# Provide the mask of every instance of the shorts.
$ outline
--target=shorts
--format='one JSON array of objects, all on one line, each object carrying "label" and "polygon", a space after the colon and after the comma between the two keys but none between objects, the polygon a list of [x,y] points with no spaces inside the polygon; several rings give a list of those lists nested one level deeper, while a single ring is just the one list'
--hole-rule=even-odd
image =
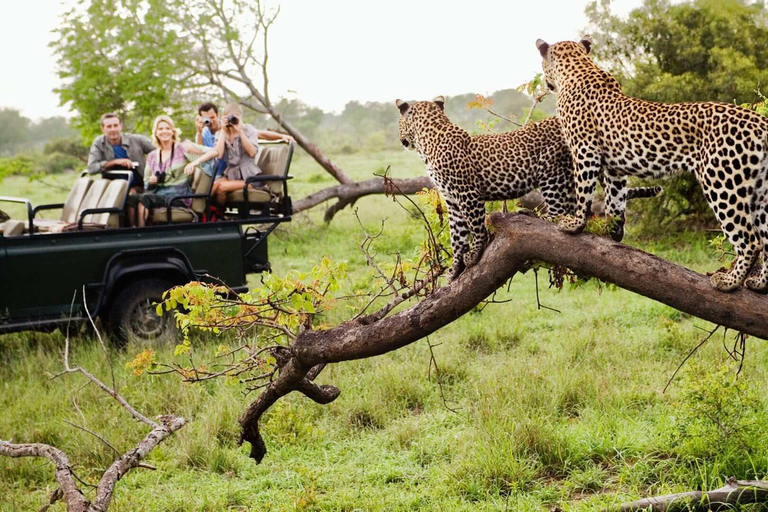
[{"label": "shorts", "polygon": [[140,202],[142,204],[148,209],[152,210],[152,209],[166,206],[166,202],[167,196],[151,193],[145,193],[143,194],[137,194],[129,195],[126,201],[126,206],[136,208]]}]

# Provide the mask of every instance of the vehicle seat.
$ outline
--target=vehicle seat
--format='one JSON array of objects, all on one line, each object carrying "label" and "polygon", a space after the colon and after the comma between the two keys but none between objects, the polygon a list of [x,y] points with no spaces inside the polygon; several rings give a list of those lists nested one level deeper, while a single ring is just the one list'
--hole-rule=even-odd
[{"label": "vehicle seat", "polygon": [[[77,218],[77,214],[84,199],[91,186],[93,180],[87,177],[81,177],[76,180],[65,202],[59,219],[52,219],[36,218],[33,220],[36,231],[45,232],[56,226],[66,223],[75,222]],[[23,221],[24,232],[28,232],[29,228],[28,221]]]},{"label": "vehicle seat", "polygon": [[101,199],[109,185],[115,181],[125,181],[123,180],[114,180],[99,179],[92,180],[92,184],[88,190],[77,211],[75,216],[75,220],[71,222],[60,221],[56,224],[50,226],[38,228],[42,232],[61,232],[67,230],[72,224],[76,226],[79,219],[80,213],[88,209],[97,208]]},{"label": "vehicle seat", "polygon": [[[195,222],[203,215],[207,207],[208,201],[201,197],[193,199],[190,208],[183,207],[183,203],[175,203],[180,206],[172,206],[170,223]],[[204,172],[200,167],[196,167],[193,177],[192,190],[194,194],[210,197],[213,183],[213,177]],[[153,209],[152,214],[153,221],[160,224],[168,222],[168,210],[165,206]]]},{"label": "vehicle seat", "polygon": [[[290,162],[291,150],[291,145],[286,143],[267,143],[261,142],[258,165],[262,172],[261,175],[276,175],[283,176],[287,175]],[[266,185],[268,190],[248,188],[248,203],[268,203],[278,200],[282,195],[284,183],[281,181],[270,181],[255,184],[261,186]],[[240,203],[244,203],[245,199],[243,190],[237,190],[227,194],[227,206],[235,206]]]},{"label": "vehicle seat", "polygon": [[16,220],[9,220],[4,223],[0,232],[6,237],[15,236],[19,236],[25,233],[25,222]]},{"label": "vehicle seat", "polygon": [[[123,209],[129,186],[129,181],[120,179],[108,181],[108,186],[100,199],[96,208],[118,208]],[[91,227],[118,228],[120,225],[120,213],[108,213],[103,213],[86,215],[84,219],[84,225]],[[73,222],[77,223],[78,218]]]}]

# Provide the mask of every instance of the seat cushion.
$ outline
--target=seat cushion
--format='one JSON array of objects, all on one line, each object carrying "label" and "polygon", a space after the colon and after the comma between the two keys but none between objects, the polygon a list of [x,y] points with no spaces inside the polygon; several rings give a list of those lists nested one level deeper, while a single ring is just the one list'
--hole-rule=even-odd
[{"label": "seat cushion", "polygon": [[[170,223],[193,222],[197,220],[195,215],[191,210],[178,208],[171,208],[171,216]],[[168,209],[163,207],[153,209],[152,214],[153,221],[156,223],[163,223],[168,222]]]},{"label": "seat cushion", "polygon": [[[249,202],[258,203],[266,203],[271,201],[272,197],[270,193],[264,190],[248,188],[248,198]],[[245,202],[243,190],[237,190],[229,193],[227,196],[227,204],[237,203],[241,203]]]}]

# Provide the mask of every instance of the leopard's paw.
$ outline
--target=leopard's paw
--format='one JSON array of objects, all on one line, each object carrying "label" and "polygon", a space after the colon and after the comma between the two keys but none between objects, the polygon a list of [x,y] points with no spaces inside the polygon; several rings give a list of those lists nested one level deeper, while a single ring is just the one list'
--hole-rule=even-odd
[{"label": "leopard's paw", "polygon": [[567,233],[576,234],[582,232],[585,226],[585,222],[573,216],[569,215],[564,215],[559,218],[558,223],[559,229]]},{"label": "leopard's paw", "polygon": [[723,292],[730,292],[736,290],[741,286],[741,282],[734,278],[732,272],[726,272],[721,270],[714,273],[710,279],[712,286],[716,289]]}]

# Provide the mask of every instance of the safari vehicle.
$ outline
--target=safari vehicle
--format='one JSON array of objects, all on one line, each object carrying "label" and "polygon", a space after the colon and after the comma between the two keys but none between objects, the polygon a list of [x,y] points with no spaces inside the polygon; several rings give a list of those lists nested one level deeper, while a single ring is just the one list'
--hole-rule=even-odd
[{"label": "safari vehicle", "polygon": [[[83,322],[98,318],[119,344],[131,338],[146,340],[171,337],[175,328],[171,315],[157,316],[154,305],[170,287],[192,281],[222,282],[234,292],[246,290],[246,274],[269,271],[267,236],[281,223],[291,221],[292,207],[287,185],[293,149],[292,143],[260,143],[259,164],[263,173],[247,180],[245,190],[230,193],[224,218],[215,222],[203,222],[208,211],[213,178],[196,168],[192,185],[193,195],[169,197],[165,207],[152,210],[153,225],[140,228],[123,227],[124,207],[128,192],[128,180],[121,178],[119,171],[94,179],[84,174],[76,180],[65,203],[34,206],[28,199],[0,197],[0,202],[20,203],[26,206],[26,220],[7,220],[0,228],[0,333],[28,330],[52,330],[70,322]],[[60,210],[59,219],[41,219],[40,213]],[[192,198],[191,208],[183,208],[182,198]],[[250,187],[251,183],[267,185],[261,189]]]}]

